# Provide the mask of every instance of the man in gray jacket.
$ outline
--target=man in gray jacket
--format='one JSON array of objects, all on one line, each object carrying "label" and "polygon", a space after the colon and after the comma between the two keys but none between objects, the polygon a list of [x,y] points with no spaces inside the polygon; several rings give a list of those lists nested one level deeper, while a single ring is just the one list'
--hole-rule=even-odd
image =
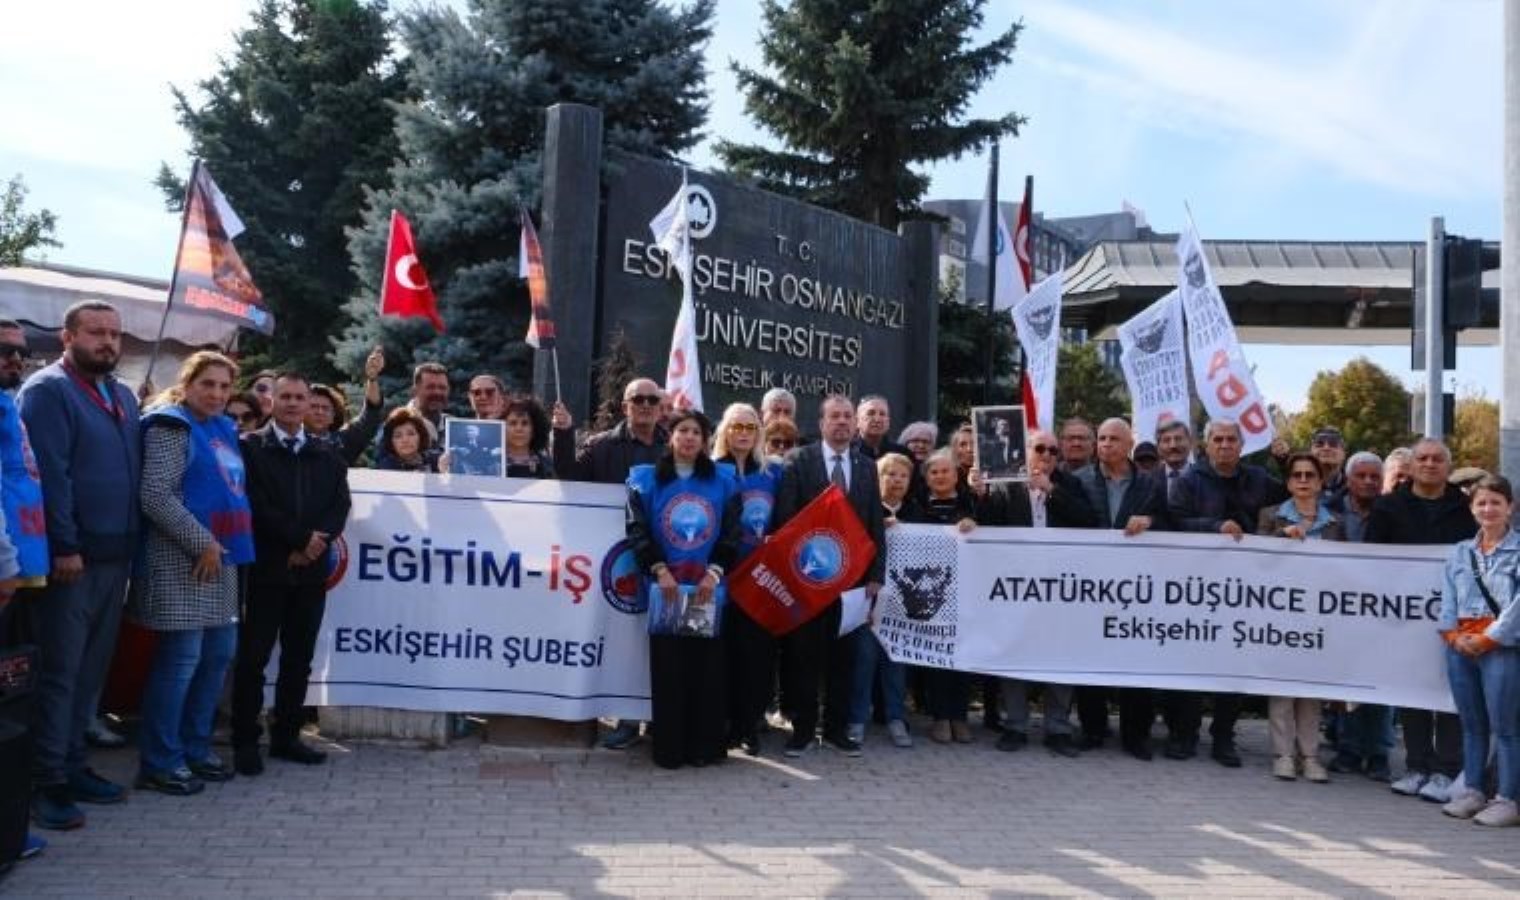
[{"label": "man in gray jacket", "polygon": [[125,798],[125,790],[87,768],[85,735],[114,651],[128,576],[138,543],[141,452],[138,405],[131,390],[111,377],[121,354],[121,319],[115,307],[100,301],[83,301],[67,310],[62,334],[63,357],[30,377],[19,394],[18,404],[29,435],[43,487],[51,565],[45,597],[34,608],[40,663],[35,703],[33,820],[42,828],[73,829],[85,824],[77,803],[115,803]]}]

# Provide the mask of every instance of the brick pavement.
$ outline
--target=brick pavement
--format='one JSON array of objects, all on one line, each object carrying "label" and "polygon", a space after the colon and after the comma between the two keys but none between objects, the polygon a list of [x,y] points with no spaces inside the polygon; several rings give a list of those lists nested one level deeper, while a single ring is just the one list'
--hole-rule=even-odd
[{"label": "brick pavement", "polygon": [[[903,896],[1122,895],[1242,897],[1261,895],[1476,896],[1520,893],[1520,829],[1495,831],[1445,819],[1433,804],[1399,797],[1361,777],[1341,776],[1329,785],[1274,782],[1269,776],[1264,722],[1242,722],[1246,768],[1230,772],[1207,760],[1141,763],[1108,749],[1066,761],[1035,746],[1016,754],[998,754],[984,731],[974,746],[893,748],[874,732],[864,759],[850,760],[823,749],[792,766],[774,752],[759,761],[733,756],[724,767],[668,772],[654,769],[645,752],[510,751],[468,743],[437,751],[373,744],[334,746],[330,765],[310,769],[273,761],[264,777],[211,786],[198,798],[179,799],[138,792],[119,808],[89,808],[89,827],[55,835],[49,852],[0,881],[0,894],[19,897],[482,897],[512,894],[547,896]],[[126,777],[136,754],[122,751],[99,756],[101,771]]]}]

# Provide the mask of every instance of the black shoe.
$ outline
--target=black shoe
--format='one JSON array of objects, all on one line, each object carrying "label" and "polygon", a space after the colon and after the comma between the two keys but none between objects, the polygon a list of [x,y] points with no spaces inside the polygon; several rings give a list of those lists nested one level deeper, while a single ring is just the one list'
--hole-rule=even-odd
[{"label": "black shoe", "polygon": [[77,802],[105,805],[119,803],[126,799],[126,788],[102,777],[92,769],[86,768],[68,776],[67,786],[73,799]]},{"label": "black shoe", "polygon": [[1352,754],[1338,753],[1332,760],[1328,767],[1329,771],[1338,774],[1358,774],[1362,772],[1363,766],[1361,758]]},{"label": "black shoe", "polygon": [[1142,761],[1151,761],[1153,758],[1153,752],[1149,741],[1126,743],[1123,748],[1126,753],[1135,758]]},{"label": "black shoe", "polygon": [[858,757],[862,755],[862,744],[845,734],[831,733],[826,733],[823,738],[825,744],[848,757]]},{"label": "black shoe", "polygon": [[1028,740],[1027,734],[1009,728],[1004,730],[995,745],[997,750],[1007,752],[1015,752],[1023,749],[1027,746]]},{"label": "black shoe", "polygon": [[205,787],[205,783],[193,774],[187,766],[168,771],[143,772],[138,775],[134,783],[136,788],[151,790],[168,795],[184,797],[201,793]]},{"label": "black shoe", "polygon": [[209,754],[204,760],[187,762],[187,766],[191,773],[204,782],[211,783],[220,783],[232,780],[235,776],[234,770],[215,754]]},{"label": "black shoe", "polygon": [[1243,763],[1232,739],[1214,742],[1211,753],[1212,758],[1221,765],[1227,768],[1239,768]]},{"label": "black shoe", "polygon": [[784,756],[788,758],[800,758],[806,755],[815,743],[811,736],[799,736],[794,734],[786,743],[784,747]]},{"label": "black shoe", "polygon": [[1048,735],[1044,740],[1045,747],[1054,754],[1069,758],[1079,757],[1081,752],[1069,735],[1064,734]]},{"label": "black shoe", "polygon": [[86,820],[85,815],[75,803],[67,786],[63,784],[36,787],[34,791],[31,807],[31,817],[34,824],[41,828],[51,830],[70,830],[82,827]]},{"label": "black shoe", "polygon": [[234,753],[234,768],[238,774],[248,777],[255,777],[262,774],[264,770],[263,758],[257,745],[236,747]]},{"label": "black shoe", "polygon": [[1085,734],[1080,737],[1076,743],[1078,749],[1085,751],[1101,749],[1105,743],[1105,735],[1091,735]]},{"label": "black shoe", "polygon": [[760,757],[762,752],[761,739],[758,730],[754,730],[744,735],[738,740],[738,745],[742,752],[751,757]]},{"label": "black shoe", "polygon": [[1162,754],[1168,759],[1182,761],[1193,759],[1196,755],[1196,741],[1179,738],[1168,738]]},{"label": "black shoe", "polygon": [[297,739],[286,743],[271,744],[269,753],[270,757],[306,765],[316,765],[324,763],[327,758],[327,754],[312,747]]}]

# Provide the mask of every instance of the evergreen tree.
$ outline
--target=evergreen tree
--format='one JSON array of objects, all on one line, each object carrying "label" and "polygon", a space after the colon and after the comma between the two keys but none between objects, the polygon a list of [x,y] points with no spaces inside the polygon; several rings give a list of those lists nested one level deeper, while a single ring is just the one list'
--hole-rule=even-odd
[{"label": "evergreen tree", "polygon": [[749,116],[780,140],[783,150],[720,141],[717,150],[731,169],[770,190],[787,193],[891,229],[915,212],[930,180],[912,166],[960,156],[1006,135],[1015,135],[1025,119],[1011,111],[996,119],[964,119],[966,109],[978,89],[1012,56],[1022,24],[1016,22],[990,42],[975,47],[970,40],[982,23],[985,0],[796,0],[784,6],[779,0],[765,0],[761,49],[767,72],[734,64]]},{"label": "evergreen tree", "polygon": [[44,208],[35,213],[28,213],[23,209],[28,190],[19,173],[9,181],[0,195],[0,267],[23,265],[25,253],[39,248],[63,246],[53,237],[56,224],[56,215]]},{"label": "evergreen tree", "polygon": [[[430,359],[444,364],[461,385],[473,374],[492,371],[519,388],[529,379],[532,349],[523,342],[529,309],[526,287],[517,279],[518,206],[537,204],[546,107],[565,101],[600,107],[607,146],[665,159],[696,144],[706,112],[702,49],[711,32],[712,0],[696,0],[679,9],[650,0],[470,0],[467,20],[451,9],[425,8],[400,18],[401,35],[413,66],[411,83],[417,98],[401,107],[398,119],[399,157],[392,169],[392,187],[370,193],[363,226],[350,232],[350,258],[361,285],[346,307],[352,321],[333,353],[340,365],[354,366],[375,342],[383,342],[394,359]],[[412,223],[422,262],[437,293],[447,333],[437,334],[422,320],[381,320],[375,308],[391,208],[402,210]]]},{"label": "evergreen tree", "polygon": [[986,390],[986,352],[989,321],[994,343],[994,382],[990,397],[991,405],[1006,405],[1019,403],[1018,386],[1014,378],[1015,364],[1014,350],[1016,337],[1011,316],[1005,312],[996,313],[990,320],[984,306],[963,303],[958,300],[962,276],[960,270],[952,268],[940,285],[937,309],[938,320],[937,375],[938,386],[937,413],[942,436],[948,437],[958,425],[970,420],[972,407],[987,405],[990,393]]},{"label": "evergreen tree", "polygon": [[1130,417],[1131,405],[1127,387],[1121,374],[1105,366],[1096,343],[1091,341],[1081,344],[1061,344],[1058,351],[1056,386],[1056,428],[1067,418],[1076,416],[1084,418],[1095,426],[1112,417]]},{"label": "evergreen tree", "polygon": [[[343,304],[356,290],[349,268],[345,229],[359,224],[365,186],[383,185],[396,148],[393,105],[405,92],[404,67],[391,59],[389,25],[383,0],[260,0],[249,27],[235,36],[236,50],[216,74],[198,85],[206,100],[198,107],[182,89],[173,89],[180,123],[190,135],[190,157],[201,157],[247,227],[236,245],[277,320],[277,331],[267,341],[251,333],[244,336],[250,366],[290,366],[324,379],[332,374],[326,355]],[[183,205],[184,181],[165,164],[156,180],[174,211]]]}]

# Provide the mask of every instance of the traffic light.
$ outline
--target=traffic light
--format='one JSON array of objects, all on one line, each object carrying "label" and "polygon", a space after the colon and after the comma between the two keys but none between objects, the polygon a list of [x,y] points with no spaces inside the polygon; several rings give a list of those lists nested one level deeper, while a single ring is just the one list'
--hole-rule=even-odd
[{"label": "traffic light", "polygon": [[1500,248],[1498,244],[1486,244],[1481,240],[1447,235],[1445,243],[1445,295],[1444,320],[1447,328],[1458,330],[1481,325],[1484,311],[1482,283],[1483,272],[1500,267]]}]

